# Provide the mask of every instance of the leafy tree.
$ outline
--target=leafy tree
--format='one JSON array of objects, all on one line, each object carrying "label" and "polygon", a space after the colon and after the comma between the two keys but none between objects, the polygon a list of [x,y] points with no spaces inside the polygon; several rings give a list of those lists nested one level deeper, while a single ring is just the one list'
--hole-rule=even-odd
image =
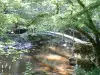
[{"label": "leafy tree", "polygon": [[[76,18],[78,17],[74,17],[75,21],[79,21],[83,26],[78,25],[80,26],[76,25],[75,28],[76,29],[88,38],[94,47],[95,51],[94,50],[95,53],[95,57],[96,55],[97,61],[98,63],[96,64],[100,64],[99,61],[100,63],[100,32],[98,28],[97,29],[98,25],[97,27],[95,22],[97,21],[94,21],[94,15],[95,15],[93,10],[89,11],[90,10],[87,10],[87,6],[86,8],[85,4],[82,4],[84,3],[80,0],[77,0],[77,1],[79,4],[83,9],[84,10],[86,10],[84,13],[85,14],[82,14],[80,18],[82,20],[77,19],[80,17]],[[100,1],[98,1],[92,4],[94,5],[91,6],[95,5],[93,6],[97,6],[93,8],[94,7],[91,8],[95,9],[94,8],[99,9],[100,7],[98,7],[100,5],[98,5],[100,2]],[[84,28],[88,28],[88,32],[84,29]],[[97,13],[99,12],[94,11]]]}]

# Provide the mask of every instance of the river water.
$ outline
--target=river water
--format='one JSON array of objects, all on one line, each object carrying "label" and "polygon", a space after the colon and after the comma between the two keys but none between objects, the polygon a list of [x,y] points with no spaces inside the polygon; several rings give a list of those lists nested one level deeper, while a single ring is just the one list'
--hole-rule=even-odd
[{"label": "river water", "polygon": [[[4,38],[1,38],[0,43],[0,52],[1,50],[0,57],[0,75],[48,75],[46,74],[47,73],[41,72],[41,74],[37,71],[40,71],[41,67],[40,68],[41,64],[40,66],[41,62],[43,64],[45,63],[43,63],[36,58],[35,59],[35,55],[38,55],[44,53],[45,56],[45,53],[51,53],[47,50],[45,50],[45,46],[33,49],[35,48],[33,47],[37,45],[34,44],[34,45],[30,42],[32,41],[28,41],[27,38],[22,39],[24,38],[17,36],[19,35],[10,35],[9,39],[13,41],[14,42],[8,43],[6,43]],[[53,41],[56,42],[60,43],[57,41],[62,39],[60,39],[56,40],[52,39],[51,42]],[[10,50],[12,51],[11,47],[12,48],[14,49],[13,52],[11,52],[11,54],[9,54],[7,53],[11,51]],[[49,75],[58,75],[60,74],[51,73],[53,74],[48,74]],[[14,51],[18,51],[19,53],[15,54],[17,53],[13,53]],[[20,52],[22,50],[22,51],[25,50],[29,52]],[[4,52],[1,51],[4,50]],[[50,44],[49,42],[48,45]],[[47,44],[46,45],[47,47]],[[2,54],[3,53],[5,54]],[[35,73],[36,72],[38,73]]]}]

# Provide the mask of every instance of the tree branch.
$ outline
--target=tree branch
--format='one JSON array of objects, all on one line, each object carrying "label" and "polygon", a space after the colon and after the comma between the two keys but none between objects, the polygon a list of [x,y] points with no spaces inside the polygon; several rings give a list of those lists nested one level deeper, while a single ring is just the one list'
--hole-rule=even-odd
[{"label": "tree branch", "polygon": [[[98,34],[100,37],[100,32],[96,30],[98,29],[94,26],[96,25],[94,24],[92,19],[88,11],[88,9],[86,12],[86,13],[89,23],[90,24],[86,24],[88,28],[90,28],[96,37]],[[86,10],[87,8],[86,7],[80,0],[77,0],[78,2],[83,8],[84,9]]]},{"label": "tree branch", "polygon": [[77,17],[83,14],[88,11],[96,8],[100,6],[100,1],[96,1],[95,3],[91,3],[90,5],[86,7],[88,9],[83,9],[83,10],[75,14],[73,17]]},{"label": "tree branch", "polygon": [[96,45],[96,43],[94,39],[87,33],[83,30],[77,27],[75,27],[75,29],[82,33],[85,37],[86,36],[93,45]]},{"label": "tree branch", "polygon": [[60,8],[59,10],[59,4],[57,2],[56,4],[56,14],[60,14],[59,13]]},{"label": "tree branch", "polygon": [[88,9],[83,9],[82,11],[78,12],[75,14],[69,17],[65,17],[61,19],[68,19],[72,20],[72,19],[80,16],[88,11],[89,11],[96,8],[100,6],[100,1],[96,1],[95,3],[91,3],[90,5],[86,7]]}]

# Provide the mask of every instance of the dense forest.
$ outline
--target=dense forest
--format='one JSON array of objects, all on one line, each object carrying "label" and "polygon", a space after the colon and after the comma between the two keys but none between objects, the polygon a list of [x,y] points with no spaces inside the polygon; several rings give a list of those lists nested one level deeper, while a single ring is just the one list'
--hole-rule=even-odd
[{"label": "dense forest", "polygon": [[[3,75],[55,75],[100,75],[100,0],[0,0],[0,66],[0,74]],[[37,67],[39,67],[39,71],[37,71]],[[67,66],[67,69],[64,67],[65,66]],[[62,65],[64,68],[60,67]]]}]

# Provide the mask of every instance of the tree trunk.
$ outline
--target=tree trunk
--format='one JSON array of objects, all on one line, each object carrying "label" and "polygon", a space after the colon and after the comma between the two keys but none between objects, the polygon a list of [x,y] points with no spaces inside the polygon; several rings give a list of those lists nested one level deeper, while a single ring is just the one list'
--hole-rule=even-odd
[{"label": "tree trunk", "polygon": [[95,53],[96,59],[96,65],[99,66],[100,66],[100,45],[96,44],[98,45],[94,46]]}]

